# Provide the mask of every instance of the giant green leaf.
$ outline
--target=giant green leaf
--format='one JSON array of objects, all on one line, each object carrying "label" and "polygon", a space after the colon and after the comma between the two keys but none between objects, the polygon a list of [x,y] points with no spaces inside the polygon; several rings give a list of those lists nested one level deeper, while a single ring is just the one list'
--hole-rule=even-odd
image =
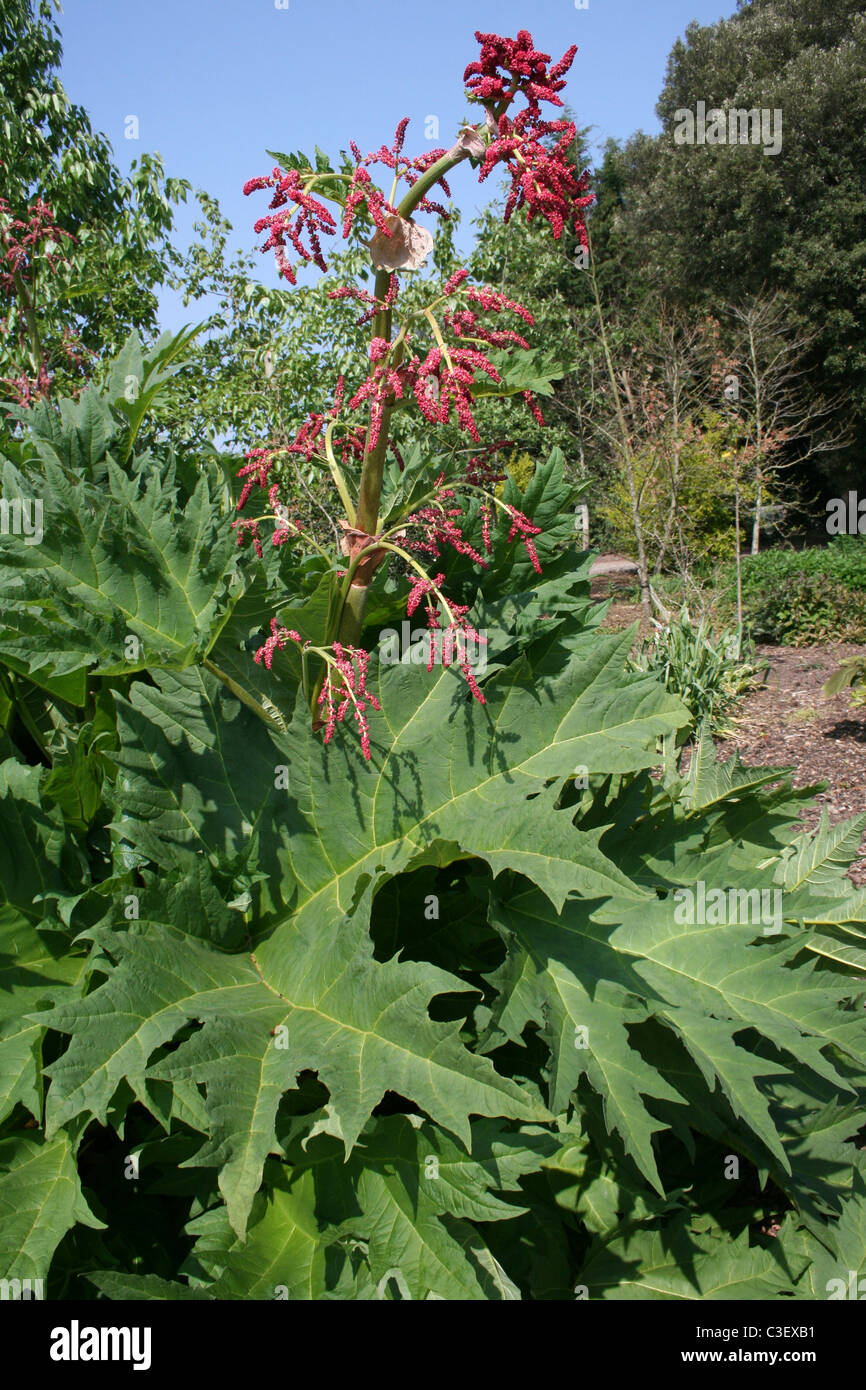
[{"label": "giant green leaf", "polygon": [[779,1250],[750,1246],[747,1231],[734,1240],[689,1231],[687,1218],[679,1217],[658,1230],[636,1228],[591,1250],[578,1278],[590,1299],[619,1300],[769,1300],[792,1294],[807,1261],[802,1255],[787,1262]]},{"label": "giant green leaf", "polygon": [[54,1251],[66,1232],[78,1223],[93,1227],[103,1226],[90,1211],[82,1194],[73,1151],[68,1136],[62,1133],[49,1142],[21,1134],[0,1140],[0,1265],[7,1279],[45,1279]]},{"label": "giant green leaf", "polygon": [[7,904],[0,906],[0,1120],[4,1120],[18,1102],[26,1106],[34,1116],[40,1117],[42,1106],[41,1051],[44,1028],[26,1016],[38,1006],[61,998],[84,976],[87,960],[81,947],[72,950],[59,934],[37,931],[29,919]]},{"label": "giant green leaf", "polygon": [[226,589],[236,559],[232,535],[214,498],[206,475],[202,475],[192,497],[181,507],[172,469],[163,465],[132,479],[109,459],[107,481],[102,487],[68,475],[56,464],[46,461],[39,480],[22,476],[7,462],[2,475],[4,494],[29,496],[37,486],[44,505],[43,536],[40,545],[29,545],[23,536],[3,551],[8,564],[0,580],[3,620],[0,629],[0,652],[38,678],[41,670],[55,678],[83,669],[107,675],[163,666],[180,669],[207,652],[232,601]]},{"label": "giant green leaf", "polygon": [[[601,906],[579,900],[568,901],[560,914],[538,889],[527,888],[491,905],[491,918],[509,944],[508,957],[493,982],[498,990],[488,1047],[505,1038],[518,1039],[528,1023],[539,1021],[552,1055],[551,1108],[560,1111],[583,1073],[603,1099],[607,1126],[618,1131],[628,1151],[649,1180],[660,1186],[652,1145],[653,1134],[667,1126],[644,1102],[677,1100],[677,1090],[655,1063],[646,1061],[630,1035],[636,1026],[651,1016],[677,1036],[697,1066],[710,1092],[718,1084],[735,1114],[787,1170],[789,1166],[759,1078],[798,1073],[802,1067],[845,1088],[845,1077],[833,1066],[834,1048],[842,1048],[862,1066],[866,1063],[866,1032],[858,1015],[841,1008],[851,992],[847,984],[815,972],[813,961],[792,968],[801,948],[797,936],[755,941],[759,927],[677,923],[673,903],[650,896],[640,907],[628,901]],[[739,1034],[752,1027],[789,1061],[774,1061],[739,1044]]]},{"label": "giant green leaf", "polygon": [[[545,1110],[462,1045],[456,1025],[433,1022],[426,1013],[431,996],[466,988],[459,979],[426,964],[376,963],[363,919],[318,924],[317,934],[292,936],[283,964],[291,983],[278,992],[253,957],[223,955],[174,928],[141,922],[136,932],[123,937],[100,931],[96,939],[122,959],[106,984],[75,1006],[60,1006],[40,1020],[73,1035],[68,1050],[49,1067],[48,1133],[83,1111],[103,1120],[118,1085],[124,1079],[147,1105],[146,1075],[205,1084],[212,1132],[195,1161],[218,1167],[234,1228],[242,1232],[266,1156],[275,1146],[274,1125],[278,1102],[303,1070],[314,1070],[328,1087],[347,1147],[352,1148],[368,1116],[389,1089],[410,1097],[444,1127],[468,1140],[470,1114],[506,1114],[530,1120],[544,1118]],[[205,1025],[165,1060],[148,1069],[153,1050],[172,1039],[189,1019]]]},{"label": "giant green leaf", "polygon": [[[276,737],[201,672],[164,675],[161,692],[145,686],[120,710],[137,737],[125,738],[123,836],[159,862],[161,843],[188,854],[236,852],[271,801],[275,749],[285,746],[292,791],[280,829],[290,837],[293,909],[257,949],[255,959],[220,956],[172,929],[152,922],[126,938],[98,937],[105,950],[123,955],[121,965],[105,986],[76,1007],[52,1014],[52,1025],[74,1034],[69,1050],[51,1067],[50,1131],[83,1109],[102,1117],[122,1077],[144,1098],[147,1061],[189,1018],[206,1025],[155,1069],[159,1076],[207,1080],[214,1129],[202,1157],[219,1165],[235,1225],[242,1228],[272,1138],[275,1107],[303,1069],[316,1070],[329,1089],[349,1147],[386,1089],[409,1096],[444,1127],[465,1138],[469,1113],[540,1118],[539,1106],[461,1045],[455,1029],[424,1018],[432,995],[466,988],[459,979],[429,965],[375,961],[367,928],[372,890],[404,866],[459,849],[485,857],[495,871],[516,866],[538,879],[559,903],[571,889],[629,894],[630,884],[597,849],[597,832],[580,836],[546,784],[583,759],[613,769],[650,764],[656,734],[683,721],[682,708],[650,681],[617,682],[624,660],[623,640],[612,637],[556,680],[534,680],[527,659],[498,683],[486,705],[468,704],[453,671],[389,668],[380,679],[384,716],[395,733],[389,750],[379,744],[369,767],[349,739],[324,749],[300,713],[286,739]],[[270,1034],[286,1027],[289,1045],[280,1052]],[[545,821],[542,849],[537,820]]]},{"label": "giant green leaf", "polygon": [[[435,1127],[403,1115],[372,1121],[347,1163],[339,1140],[314,1130],[291,1149],[292,1168],[268,1171],[273,1187],[266,1200],[258,1198],[246,1242],[241,1243],[231,1232],[224,1213],[212,1212],[192,1223],[197,1236],[196,1259],[218,1277],[210,1290],[216,1297],[294,1298],[334,1297],[333,1280],[342,1280],[342,1297],[476,1299],[520,1297],[469,1222],[513,1219],[525,1208],[498,1198],[495,1190],[517,1191],[520,1176],[534,1168],[540,1156],[556,1147],[552,1137],[531,1129],[511,1134],[497,1121],[483,1121],[474,1126],[472,1157]],[[348,1292],[347,1249],[363,1251],[364,1277]],[[338,1240],[344,1257],[336,1259]]]}]

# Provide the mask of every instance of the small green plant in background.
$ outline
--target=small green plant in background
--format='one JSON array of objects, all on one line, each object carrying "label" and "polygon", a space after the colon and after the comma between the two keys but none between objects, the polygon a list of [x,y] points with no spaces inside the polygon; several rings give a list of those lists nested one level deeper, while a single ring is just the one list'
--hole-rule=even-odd
[{"label": "small green plant in background", "polygon": [[[773,549],[743,561],[744,620],[754,640],[797,647],[831,640],[855,642],[866,642],[866,545],[861,537],[839,536],[825,546],[801,550]],[[719,592],[720,612],[733,612],[735,585],[733,566],[727,566]]]},{"label": "small green plant in background", "polygon": [[731,732],[731,719],[741,699],[760,683],[768,668],[767,660],[756,658],[753,645],[735,628],[716,635],[705,616],[696,624],[684,605],[676,618],[667,624],[654,621],[655,630],[633,661],[634,669],[659,675],[669,692],[678,694],[691,713],[695,726],[708,719],[714,732],[725,735]]},{"label": "small green plant in background", "polygon": [[827,681],[822,691],[824,697],[829,698],[848,688],[852,688],[851,707],[866,707],[866,654],[858,654],[842,664]]}]

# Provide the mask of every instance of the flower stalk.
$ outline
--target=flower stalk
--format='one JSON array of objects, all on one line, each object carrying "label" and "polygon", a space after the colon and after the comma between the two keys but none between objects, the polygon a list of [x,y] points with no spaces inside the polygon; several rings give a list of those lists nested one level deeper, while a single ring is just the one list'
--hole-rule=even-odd
[{"label": "flower stalk", "polygon": [[[294,642],[301,650],[302,686],[314,724],[328,744],[348,713],[358,728],[365,759],[372,756],[367,711],[380,709],[379,698],[367,689],[369,655],[363,644],[369,596],[377,570],[391,556],[408,571],[407,615],[424,602],[431,637],[428,669],[433,669],[435,632],[441,633],[443,665],[450,664],[455,642],[464,649],[457,663],[475,700],[485,701],[466,654],[469,643],[485,641],[468,620],[468,608],[444,593],[444,573],[425,567],[447,548],[486,569],[498,518],[509,521],[507,543],[521,543],[535,572],[542,571],[536,543],[542,528],[492,489],[504,477],[489,460],[508,440],[483,447],[475,411],[484,396],[522,396],[538,422],[545,423],[531,390],[488,355],[493,349],[506,360],[530,345],[515,329],[490,326],[480,315],[515,313],[531,328],[533,316],[499,290],[470,284],[465,268],[455,272],[422,309],[404,312],[395,338],[401,274],[421,270],[434,243],[428,230],[414,221],[417,213],[450,216],[430,195],[437,186],[451,197],[447,178],[459,164],[471,159],[482,182],[500,164],[512,176],[504,220],[521,208],[545,218],[557,239],[568,224],[585,243],[586,174],[578,176],[566,157],[577,135],[571,121],[541,119],[541,102],[562,106],[559,94],[576,50],[572,48],[555,64],[536,48],[527,30],[513,39],[478,33],[481,55],[463,74],[468,98],[484,107],[484,119],[461,130],[453,146],[412,157],[402,154],[409,120],[400,120],[392,143],[364,156],[353,141],[340,173],[293,158],[292,168],[249,180],[244,192],[272,189],[270,213],[256,222],[256,232],[268,232],[262,251],[273,250],[280,273],[295,284],[287,248],[326,271],[322,238],[337,233],[337,220],[325,203],[335,203],[342,212],[342,237],[357,234],[359,218],[373,224],[374,232],[367,244],[375,274],[373,292],[349,285],[328,292],[332,299],[354,299],[364,307],[358,324],[370,324],[368,377],[348,400],[341,375],[329,417],[314,412],[283,451],[328,469],[344,519],[332,523],[340,538],[338,603],[324,644],[280,626],[275,617],[255,660],[270,672],[277,652]],[[425,431],[452,419],[483,452],[471,458],[463,474],[447,469],[384,529],[381,522],[386,463],[390,449],[405,468],[391,430],[396,409],[416,410]],[[256,486],[268,492],[268,515],[235,521],[240,544],[248,537],[261,558],[260,523],[273,518],[275,546],[294,539],[323,554],[323,548],[290,516],[271,477],[277,448],[252,449],[239,475],[246,479],[237,509],[242,510]],[[379,163],[393,173],[387,198],[369,173]],[[481,506],[467,514],[460,505],[474,497]],[[508,112],[519,98],[526,104],[513,118]]]}]

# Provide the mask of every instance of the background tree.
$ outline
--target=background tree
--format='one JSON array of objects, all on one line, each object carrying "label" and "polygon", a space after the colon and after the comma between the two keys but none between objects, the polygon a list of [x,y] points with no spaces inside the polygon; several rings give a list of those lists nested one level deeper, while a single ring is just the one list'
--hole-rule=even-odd
[{"label": "background tree", "polygon": [[[692,24],[673,47],[657,110],[665,128],[657,139],[639,133],[621,147],[609,144],[600,178],[608,200],[594,236],[603,261],[620,263],[644,291],[651,286],[685,307],[714,312],[720,300],[739,300],[763,292],[785,291],[796,327],[811,343],[804,362],[819,397],[847,399],[844,422],[852,425],[851,445],[842,453],[811,455],[803,483],[832,476],[834,488],[857,474],[866,440],[866,349],[862,329],[866,307],[866,154],[861,135],[866,120],[866,10],[858,0],[828,0],[817,7],[808,0],[752,0],[731,17],[709,26]],[[677,111],[694,110],[699,99],[709,107],[782,110],[782,148],[778,155],[765,155],[760,144],[674,144]],[[830,435],[839,427],[828,421]]]},{"label": "background tree", "polygon": [[[116,350],[132,328],[153,336],[157,325],[157,291],[182,258],[172,244],[173,208],[191,188],[185,180],[166,177],[159,155],[144,154],[126,177],[116,167],[108,139],[93,130],[85,109],[70,100],[60,80],[61,41],[52,0],[7,0],[0,12],[0,161],[4,204],[0,216],[6,270],[19,223],[27,226],[41,203],[49,210],[41,222],[65,232],[53,269],[46,258],[57,244],[52,237],[41,237],[29,267],[26,302],[13,284],[4,286],[2,312],[7,327],[0,343],[0,378],[7,378],[6,394],[20,400],[22,377],[43,394],[54,377],[57,391],[73,392],[96,358]],[[34,321],[42,359],[34,371]]]},{"label": "background tree", "polygon": [[725,306],[730,354],[726,366],[725,409],[737,429],[740,446],[753,458],[754,500],[750,553],[759,553],[763,517],[768,501],[791,502],[789,483],[783,496],[782,482],[811,459],[840,448],[852,436],[841,423],[844,397],[829,401],[817,394],[807,365],[818,331],[803,332],[793,321],[780,294],[758,295],[744,302]]}]

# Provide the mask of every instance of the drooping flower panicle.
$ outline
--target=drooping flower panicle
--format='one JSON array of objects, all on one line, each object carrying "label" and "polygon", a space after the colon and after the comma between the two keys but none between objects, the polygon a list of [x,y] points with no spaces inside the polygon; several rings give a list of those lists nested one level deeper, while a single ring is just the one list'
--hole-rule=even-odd
[{"label": "drooping flower panicle", "polygon": [[[587,246],[584,213],[595,197],[588,192],[589,171],[578,172],[568,156],[576,136],[576,126],[568,121],[527,123],[527,113],[523,113],[512,122],[504,114],[499,120],[499,137],[488,146],[479,175],[479,182],[483,182],[497,166],[504,163],[511,177],[511,185],[506,200],[504,220],[507,224],[515,211],[527,205],[529,221],[538,213],[549,222],[556,240],[560,239],[566,226],[570,224],[583,246]],[[556,134],[561,137],[551,149],[543,143],[544,138]]]},{"label": "drooping flower panicle", "polygon": [[319,234],[333,234],[336,230],[336,222],[327,207],[309,191],[300,171],[293,168],[284,173],[276,166],[270,175],[251,178],[244,186],[244,195],[266,188],[274,188],[274,195],[269,205],[271,213],[257,220],[253,227],[257,235],[266,229],[269,234],[261,249],[262,253],[273,249],[278,270],[293,285],[297,283],[294,269],[286,255],[286,242],[289,241],[303,261],[313,262],[323,270],[327,270]]},{"label": "drooping flower panicle", "polygon": [[[333,658],[329,660],[327,672],[318,700],[319,706],[324,706],[325,716],[324,744],[328,744],[334,735],[336,724],[342,722],[347,712],[351,709],[359,729],[363,756],[369,761],[371,754],[370,730],[366,712],[368,703],[375,711],[382,712],[378,699],[366,686],[368,673],[369,653],[362,649],[335,641],[333,645]],[[334,670],[339,674],[335,679]]]}]

